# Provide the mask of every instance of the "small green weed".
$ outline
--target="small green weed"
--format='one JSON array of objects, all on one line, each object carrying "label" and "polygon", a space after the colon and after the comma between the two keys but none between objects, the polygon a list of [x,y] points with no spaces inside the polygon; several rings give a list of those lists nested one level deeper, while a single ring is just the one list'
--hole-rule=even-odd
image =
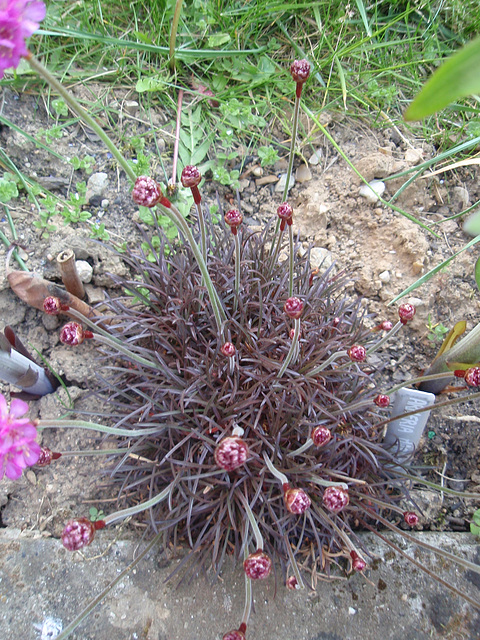
[{"label": "small green weed", "polygon": [[81,160],[78,156],[75,156],[69,160],[75,170],[84,170],[89,176],[93,172],[93,168],[96,162],[95,158],[89,155],[85,155]]},{"label": "small green weed", "polygon": [[427,337],[432,343],[442,342],[445,336],[450,330],[441,323],[442,322],[434,324],[431,318],[431,316],[429,313],[427,321],[428,322],[427,326],[428,332]]},{"label": "small green weed", "polygon": [[473,535],[478,536],[480,537],[480,509],[478,509],[474,512],[473,516],[473,520],[470,524],[470,530]]}]

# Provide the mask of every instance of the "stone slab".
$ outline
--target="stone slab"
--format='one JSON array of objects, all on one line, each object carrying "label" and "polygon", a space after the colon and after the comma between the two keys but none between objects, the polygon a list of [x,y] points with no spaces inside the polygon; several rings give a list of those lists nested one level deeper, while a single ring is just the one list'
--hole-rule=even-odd
[{"label": "stone slab", "polygon": [[[156,550],[151,551],[132,571],[122,577],[122,572],[142,547],[134,541],[109,539],[102,531],[83,557],[65,551],[57,539],[23,535],[17,530],[2,529],[0,533],[0,639],[5,640],[55,640],[59,628],[65,629],[88,602],[100,594],[111,581],[120,576],[119,582],[86,619],[82,621],[70,637],[75,640],[221,640],[223,633],[237,627],[242,615],[244,600],[244,583],[241,567],[226,566],[219,579],[213,582],[208,575],[197,575],[177,586],[178,581],[166,582],[167,577],[181,560],[168,561]],[[247,640],[411,640],[435,638],[475,640],[480,637],[480,612],[433,581],[420,570],[395,554],[370,534],[365,534],[366,544],[378,558],[364,574],[333,582],[318,581],[316,590],[289,591],[272,577],[263,583],[254,585],[255,611],[252,615],[247,632]],[[474,598],[480,601],[480,576],[391,535],[392,540],[429,570],[439,573]],[[480,544],[471,534],[417,533],[420,540],[480,563]]]}]

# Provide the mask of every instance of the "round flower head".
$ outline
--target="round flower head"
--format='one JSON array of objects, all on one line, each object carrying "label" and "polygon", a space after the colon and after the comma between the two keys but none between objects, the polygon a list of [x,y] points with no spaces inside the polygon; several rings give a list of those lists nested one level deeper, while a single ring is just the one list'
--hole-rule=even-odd
[{"label": "round flower head", "polygon": [[300,60],[296,60],[292,63],[290,68],[290,72],[294,81],[298,83],[304,83],[308,79],[310,72],[310,63],[305,59]]},{"label": "round flower head", "polygon": [[387,395],[383,394],[379,394],[374,398],[374,402],[378,407],[383,408],[387,408],[390,404],[390,397]]},{"label": "round flower head", "polygon": [[403,517],[404,515],[404,520],[408,525],[412,527],[417,525],[419,521],[418,515],[414,512],[408,511],[403,513]]},{"label": "round flower head", "polygon": [[69,322],[62,327],[59,338],[62,343],[68,345],[72,346],[76,346],[83,343],[84,339],[91,336],[91,332],[85,331],[79,323],[75,322]]},{"label": "round flower head", "polygon": [[70,308],[66,305],[62,304],[59,298],[52,296],[48,296],[44,299],[43,306],[44,312],[50,315],[57,315],[63,311],[66,311]]},{"label": "round flower head", "polygon": [[186,165],[182,171],[181,180],[183,187],[188,188],[196,187],[200,182],[202,177],[197,167],[190,165]]},{"label": "round flower head", "polygon": [[480,386],[480,367],[471,367],[465,371],[465,375],[464,377],[465,381],[468,386],[476,387]]},{"label": "round flower head", "polygon": [[248,578],[255,580],[260,579],[266,579],[270,573],[272,568],[272,562],[269,556],[262,550],[257,550],[256,552],[249,555],[244,562],[244,570]]},{"label": "round flower head", "polygon": [[150,208],[155,207],[162,197],[162,194],[159,186],[155,180],[148,176],[139,176],[136,180],[132,193],[132,198],[136,204]]},{"label": "round flower head", "polygon": [[236,350],[234,345],[230,342],[226,342],[221,346],[220,350],[222,354],[226,357],[233,357],[235,354]]},{"label": "round flower head", "polygon": [[0,0],[0,78],[3,77],[5,69],[18,66],[21,56],[28,56],[28,51],[25,44],[25,39],[31,36],[38,28],[40,22],[44,19],[46,12],[45,3],[35,0]]},{"label": "round flower head", "polygon": [[65,526],[61,535],[62,544],[68,551],[75,551],[89,545],[93,541],[95,534],[95,526],[91,521],[84,517],[70,520]]},{"label": "round flower head", "polygon": [[401,323],[405,324],[414,317],[416,312],[416,308],[412,304],[408,303],[403,303],[405,304],[400,305],[398,309],[399,318]]},{"label": "round flower head", "polygon": [[285,203],[280,204],[278,208],[277,209],[277,214],[280,219],[283,220],[287,221],[291,219],[293,215],[293,209],[289,203],[287,202],[283,202]]},{"label": "round flower head", "polygon": [[230,209],[232,210],[227,211],[224,217],[225,222],[230,226],[232,233],[236,234],[236,229],[242,224],[243,220],[243,216],[239,211],[235,209]]},{"label": "round flower head", "polygon": [[291,513],[297,515],[303,514],[304,512],[308,510],[311,505],[311,500],[307,493],[303,489],[297,488],[288,488],[284,493],[284,498],[286,509]]},{"label": "round flower head", "polygon": [[233,630],[223,635],[223,636],[222,640],[245,640],[246,636],[245,635],[242,631],[238,630]]},{"label": "round flower head", "polygon": [[301,316],[303,309],[304,304],[299,298],[295,297],[291,297],[286,300],[284,307],[284,311],[289,317],[293,319],[297,319]]},{"label": "round flower head", "polygon": [[295,590],[299,589],[298,579],[294,576],[290,576],[286,581],[286,587],[291,590]]},{"label": "round flower head", "polygon": [[330,429],[322,426],[318,426],[312,431],[311,438],[315,446],[321,447],[325,445],[332,439],[332,435]]},{"label": "round flower head", "polygon": [[357,362],[361,362],[365,361],[366,357],[366,350],[363,346],[359,345],[353,345],[348,351],[348,355],[352,361]]},{"label": "round flower head", "polygon": [[385,320],[380,324],[381,330],[385,331],[389,331],[393,328],[393,324],[391,321]]},{"label": "round flower head", "polygon": [[249,453],[248,447],[244,440],[237,436],[228,436],[219,441],[214,454],[216,464],[227,471],[232,471],[245,463],[248,457]]},{"label": "round flower head", "polygon": [[334,513],[338,513],[345,507],[349,504],[349,496],[348,491],[340,487],[336,486],[330,486],[325,489],[324,493],[322,498],[324,506],[330,511]]},{"label": "round flower head", "polygon": [[354,571],[359,572],[363,571],[366,567],[367,565],[364,559],[360,557],[356,551],[353,549],[350,553],[351,558],[352,562],[352,567]]},{"label": "round flower head", "polygon": [[5,476],[13,480],[20,478],[24,469],[35,464],[40,457],[41,447],[35,440],[37,435],[36,427],[29,418],[21,417],[26,414],[29,408],[27,403],[19,399],[12,399],[9,409],[4,395],[0,394],[0,480]]}]

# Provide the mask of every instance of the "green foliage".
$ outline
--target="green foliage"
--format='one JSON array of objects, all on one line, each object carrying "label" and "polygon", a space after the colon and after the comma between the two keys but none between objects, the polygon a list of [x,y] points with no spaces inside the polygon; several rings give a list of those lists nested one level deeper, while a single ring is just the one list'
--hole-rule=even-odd
[{"label": "green foliage", "polygon": [[110,235],[107,230],[104,223],[93,223],[91,227],[90,238],[100,240],[107,243],[110,238]]},{"label": "green foliage", "polygon": [[90,507],[89,512],[90,522],[94,522],[102,520],[105,516],[105,514],[103,510],[99,510],[95,507]]},{"label": "green foliage", "polygon": [[86,200],[85,196],[86,192],[86,184],[84,181],[76,183],[76,192],[72,193],[60,212],[65,221],[65,224],[73,223],[84,222],[91,218],[91,213],[83,210]]},{"label": "green foliage", "polygon": [[257,152],[261,162],[262,167],[273,165],[279,160],[279,156],[277,150],[270,146],[262,146],[258,148]]},{"label": "green foliage", "polygon": [[42,231],[41,236],[44,239],[48,239],[51,233],[53,233],[57,228],[55,224],[51,223],[50,218],[51,220],[52,213],[45,209],[42,209],[39,213],[39,220],[33,220],[33,226]]},{"label": "green foliage", "polygon": [[60,98],[60,99],[53,100],[52,105],[57,115],[62,116],[68,116],[68,107],[64,100]]},{"label": "green foliage", "polygon": [[93,172],[93,168],[96,162],[95,158],[89,155],[85,155],[82,159],[76,156],[75,156],[69,160],[75,170],[83,170],[89,175]]},{"label": "green foliage", "polygon": [[478,536],[480,537],[480,509],[478,509],[474,512],[473,516],[473,520],[470,524],[470,530],[473,535]]},{"label": "green foliage", "polygon": [[443,342],[445,336],[450,330],[441,323],[434,324],[432,320],[430,313],[427,320],[428,324],[427,326],[428,330],[427,339],[434,343]]},{"label": "green foliage", "polygon": [[417,120],[432,114],[459,99],[480,92],[480,76],[479,72],[480,62],[480,38],[476,38],[442,64],[425,85],[420,93],[406,111],[405,116],[406,120]]},{"label": "green foliage", "polygon": [[3,177],[0,180],[0,203],[7,203],[11,200],[19,196],[19,194],[15,178],[11,174],[5,173]]}]

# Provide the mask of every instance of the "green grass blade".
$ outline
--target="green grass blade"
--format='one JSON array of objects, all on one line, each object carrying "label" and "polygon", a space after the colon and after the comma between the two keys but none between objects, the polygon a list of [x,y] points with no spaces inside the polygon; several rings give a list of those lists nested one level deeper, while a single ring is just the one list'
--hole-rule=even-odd
[{"label": "green grass blade", "polygon": [[357,7],[361,17],[368,37],[372,37],[372,32],[369,24],[368,19],[363,1],[364,0],[356,0]]},{"label": "green grass blade", "polygon": [[405,120],[419,120],[440,110],[460,98],[480,92],[480,38],[476,38],[442,64],[430,78],[404,114]]}]

